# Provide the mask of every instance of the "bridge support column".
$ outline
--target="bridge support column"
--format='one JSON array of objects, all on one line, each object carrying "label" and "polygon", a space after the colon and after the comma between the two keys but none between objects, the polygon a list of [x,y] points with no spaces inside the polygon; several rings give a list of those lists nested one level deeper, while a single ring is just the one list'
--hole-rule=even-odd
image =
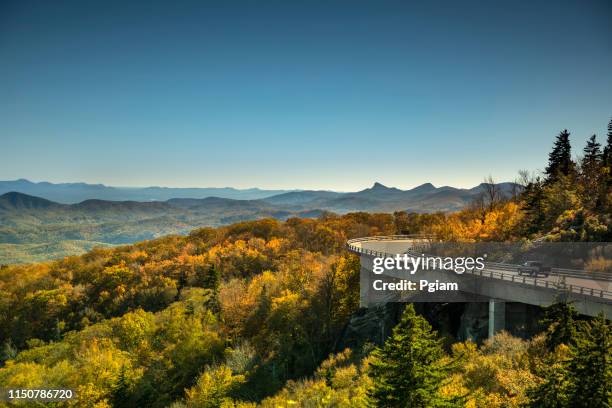
[{"label": "bridge support column", "polygon": [[497,333],[505,328],[505,301],[497,299],[490,299],[489,302],[488,334],[489,339]]}]

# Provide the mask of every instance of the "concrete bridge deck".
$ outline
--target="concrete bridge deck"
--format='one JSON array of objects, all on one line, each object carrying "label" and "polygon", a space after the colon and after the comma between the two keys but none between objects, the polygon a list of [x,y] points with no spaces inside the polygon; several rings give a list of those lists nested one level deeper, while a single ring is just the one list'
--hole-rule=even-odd
[{"label": "concrete bridge deck", "polygon": [[[583,314],[593,316],[603,311],[608,317],[612,316],[612,281],[607,274],[596,274],[574,269],[553,268],[549,276],[529,277],[518,273],[519,265],[489,262],[485,264],[484,270],[468,272],[458,275],[451,271],[426,272],[436,278],[464,282],[461,289],[494,302],[517,302],[541,306],[547,306],[562,298],[573,302],[578,311]],[[373,259],[379,257],[393,257],[398,254],[421,255],[430,241],[424,237],[402,236],[383,236],[381,237],[367,237],[347,241],[347,249],[362,256],[362,274],[365,265],[371,267]],[[392,270],[387,276],[401,278],[405,276],[405,272],[395,274]],[[371,268],[367,273],[371,275]]]}]

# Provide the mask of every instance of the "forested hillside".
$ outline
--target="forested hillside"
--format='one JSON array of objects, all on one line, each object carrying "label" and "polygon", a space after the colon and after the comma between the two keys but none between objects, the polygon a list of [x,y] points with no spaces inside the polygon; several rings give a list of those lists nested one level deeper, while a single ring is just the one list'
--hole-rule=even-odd
[{"label": "forested hillside", "polygon": [[[243,221],[267,218],[283,220],[293,217],[316,217],[327,211],[342,213],[354,211],[389,212],[409,209],[413,212],[453,211],[462,209],[490,187],[487,182],[470,189],[459,189],[446,186],[437,188],[430,184],[425,184],[409,190],[392,189],[375,182],[374,187],[353,193],[341,193],[326,191],[295,191],[276,195],[263,199],[251,200],[214,197],[198,198],[172,198],[165,201],[111,201],[92,199],[73,204],[63,204],[35,196],[13,191],[0,195],[0,263],[26,263],[60,258],[69,255],[79,255],[97,246],[109,246],[131,243],[172,234],[186,234],[195,228],[207,226],[215,227]],[[500,198],[507,198],[517,191],[518,185],[511,183],[499,183],[495,187]],[[80,191],[80,185],[75,186],[70,184],[56,190],[59,185],[48,184],[55,190],[54,196],[64,192],[69,195],[74,188]],[[92,196],[96,196],[99,189],[87,188],[83,193],[93,190]],[[7,183],[19,187],[22,183]]]},{"label": "forested hillside", "polygon": [[172,234],[186,234],[195,228],[206,226],[220,226],[251,219],[274,218],[284,220],[290,217],[310,217],[319,215],[322,211],[295,211],[273,206],[260,200],[237,200],[213,197],[201,199],[177,198],[162,202],[151,202],[87,200],[77,204],[65,205],[20,193],[13,192],[0,195],[0,264],[39,261],[80,254],[96,246],[108,246],[131,243]]},{"label": "forested hillside", "polygon": [[[194,230],[188,236],[171,236],[109,249],[94,249],[86,254],[40,264],[2,266],[0,270],[0,341],[3,346],[0,385],[17,388],[74,388],[79,399],[66,404],[81,407],[106,407],[357,406],[432,406],[509,407],[606,407],[611,403],[610,322],[603,317],[588,320],[577,316],[571,305],[557,305],[548,310],[543,334],[527,341],[502,333],[480,345],[441,337],[409,305],[385,344],[373,344],[367,339],[347,350],[338,348],[345,328],[359,308],[359,258],[344,251],[347,238],[398,233],[429,233],[446,240],[501,241],[529,239],[610,241],[612,138],[612,123],[604,150],[591,138],[580,162],[573,162],[566,131],[558,136],[544,176],[525,177],[524,190],[507,199],[492,182],[469,208],[453,214],[418,214],[414,213],[325,215],[317,219],[262,220]],[[610,258],[602,260],[604,271],[610,268]]]}]

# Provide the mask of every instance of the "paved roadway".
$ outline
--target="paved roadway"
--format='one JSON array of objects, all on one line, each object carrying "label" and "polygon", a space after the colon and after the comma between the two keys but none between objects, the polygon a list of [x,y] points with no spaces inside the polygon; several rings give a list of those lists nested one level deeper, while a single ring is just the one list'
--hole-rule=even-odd
[{"label": "paved roadway", "polygon": [[[602,279],[584,278],[565,276],[554,272],[546,278],[542,275],[537,277],[537,282],[531,277],[525,275],[519,276],[517,269],[518,265],[505,265],[495,264],[488,265],[482,273],[483,275],[507,281],[530,284],[538,286],[571,290],[572,293],[589,295],[612,300],[612,281]],[[392,256],[398,254],[409,253],[415,244],[427,242],[425,239],[401,236],[390,236],[386,237],[367,237],[348,241],[348,249],[354,252],[376,256]],[[421,255],[419,251],[414,255]],[[481,272],[475,272],[478,276]]]},{"label": "paved roadway", "polygon": [[[566,287],[572,286],[578,288],[593,289],[599,291],[612,291],[612,282],[603,280],[571,277],[567,277],[560,275],[552,274],[547,277],[541,275],[536,278],[540,282],[544,282],[548,281],[551,286],[551,288],[564,282]],[[525,275],[519,276],[518,271],[514,270],[514,271],[487,266],[485,269],[486,272],[492,271],[504,275],[514,276],[515,282],[522,282],[523,276],[526,280],[526,283],[533,283],[533,278],[528,277]],[[588,294],[586,290],[584,293]]]}]

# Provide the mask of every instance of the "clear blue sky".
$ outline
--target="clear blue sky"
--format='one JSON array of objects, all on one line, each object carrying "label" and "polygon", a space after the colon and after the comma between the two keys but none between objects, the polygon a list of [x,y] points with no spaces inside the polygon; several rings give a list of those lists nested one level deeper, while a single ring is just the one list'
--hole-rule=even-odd
[{"label": "clear blue sky", "polygon": [[612,112],[612,1],[562,1],[403,2],[383,1],[220,1],[216,2],[38,1],[0,1],[0,179],[26,178],[56,182],[81,181],[127,186],[217,186],[357,190],[377,181],[404,189],[427,181],[437,185],[474,186],[490,173],[499,181],[513,179],[519,169],[543,169],[555,135],[563,128],[570,129],[576,154],[590,134],[602,135]]}]

